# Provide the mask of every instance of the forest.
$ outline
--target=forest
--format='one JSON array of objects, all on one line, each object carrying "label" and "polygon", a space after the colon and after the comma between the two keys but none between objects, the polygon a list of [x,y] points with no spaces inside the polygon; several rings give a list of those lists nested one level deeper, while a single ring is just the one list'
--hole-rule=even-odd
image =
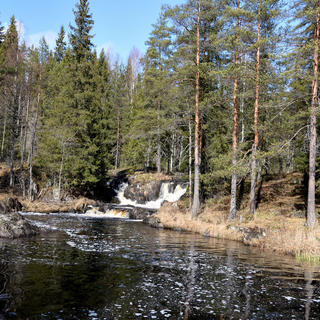
[{"label": "forest", "polygon": [[50,50],[44,37],[37,47],[28,47],[18,35],[15,17],[11,18],[8,28],[0,25],[0,161],[10,167],[10,187],[19,186],[24,198],[36,199],[43,187],[56,186],[62,199],[63,191],[97,198],[104,189],[111,171],[127,168],[179,174],[189,182],[190,215],[196,218],[204,204],[220,192],[230,196],[228,219],[237,218],[239,191],[246,180],[248,186],[250,215],[256,213],[257,187],[262,176],[284,176],[295,171],[303,174],[307,190],[306,211],[306,225],[312,229],[317,222],[316,195],[319,190],[319,160],[317,150],[317,115],[319,111],[319,94],[318,90],[319,70],[320,0],[187,0],[181,5],[163,7],[146,43],[147,51],[143,54],[133,47],[126,64],[103,51],[97,52],[93,43],[92,29],[94,22],[88,0],[79,0],[74,9],[74,18],[69,27],[61,26],[54,50]]}]

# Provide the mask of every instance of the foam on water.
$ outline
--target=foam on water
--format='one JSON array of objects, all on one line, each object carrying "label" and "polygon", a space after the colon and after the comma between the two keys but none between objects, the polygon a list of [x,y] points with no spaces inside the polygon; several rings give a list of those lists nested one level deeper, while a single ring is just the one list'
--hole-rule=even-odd
[{"label": "foam on water", "polygon": [[26,216],[48,216],[48,215],[52,216],[65,217],[86,218],[95,218],[93,219],[100,218],[104,219],[108,218],[129,219],[129,215],[127,212],[119,210],[115,210],[115,209],[108,210],[104,213],[93,208],[91,209],[90,209],[84,213],[72,213],[68,212],[60,213],[49,213],[25,212],[19,212],[21,215]]}]

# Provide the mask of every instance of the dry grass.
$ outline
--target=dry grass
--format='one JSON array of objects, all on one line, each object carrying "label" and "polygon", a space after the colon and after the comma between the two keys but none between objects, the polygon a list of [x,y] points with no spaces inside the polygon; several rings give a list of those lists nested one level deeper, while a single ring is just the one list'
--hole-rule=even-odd
[{"label": "dry grass", "polygon": [[[165,204],[157,215],[164,227],[189,231],[202,234],[208,236],[231,240],[238,240],[248,245],[258,247],[264,250],[273,251],[282,254],[287,254],[295,256],[305,260],[317,260],[320,256],[320,228],[319,224],[311,231],[305,227],[305,218],[289,217],[281,215],[274,208],[266,211],[262,210],[258,210],[254,217],[250,216],[246,210],[240,211],[237,220],[231,222],[227,220],[228,211],[215,210],[217,206],[206,206],[200,215],[195,219],[191,219],[189,211],[181,207]],[[248,239],[244,234],[243,230],[259,231],[263,230],[265,236]]]},{"label": "dry grass", "polygon": [[23,206],[23,210],[30,212],[52,213],[53,212],[66,212],[81,211],[87,207],[89,205],[94,205],[95,201],[85,198],[81,198],[68,202],[55,202],[37,201],[21,200],[21,202]]},{"label": "dry grass", "polygon": [[167,203],[168,204],[164,204],[157,215],[161,222],[166,228],[179,229],[183,230],[202,234],[207,236],[233,240],[241,240],[241,236],[236,232],[232,230],[227,228],[225,223],[223,223],[224,217],[219,213],[218,215],[209,217],[205,211],[196,219],[192,219],[189,212],[171,204]]}]

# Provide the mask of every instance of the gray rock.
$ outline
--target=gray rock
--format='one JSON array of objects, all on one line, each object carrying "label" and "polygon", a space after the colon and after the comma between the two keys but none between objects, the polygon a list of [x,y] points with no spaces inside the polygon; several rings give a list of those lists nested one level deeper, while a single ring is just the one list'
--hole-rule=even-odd
[{"label": "gray rock", "polygon": [[154,181],[144,184],[139,183],[137,184],[129,184],[125,190],[124,191],[124,196],[128,199],[130,199],[137,202],[137,203],[142,204],[149,201],[153,201],[157,199],[158,199],[162,182],[160,181]]},{"label": "gray rock", "polygon": [[154,216],[149,216],[144,219],[144,223],[145,223],[151,226],[151,227],[158,228],[164,228],[163,224],[161,223],[160,219]]},{"label": "gray rock", "polygon": [[0,214],[5,214],[9,212],[15,212],[23,210],[22,209],[22,204],[17,200],[19,199],[10,197],[6,199],[1,201],[0,202]]},{"label": "gray rock", "polygon": [[258,227],[252,228],[247,228],[232,226],[228,227],[228,228],[234,231],[238,232],[242,234],[244,240],[250,241],[254,239],[260,239],[265,237],[266,235],[265,229],[259,228]]},{"label": "gray rock", "polygon": [[27,237],[35,235],[39,233],[39,229],[35,226],[32,225],[21,216],[20,214],[16,213],[9,213],[5,214],[0,214],[0,237],[3,238],[7,238],[11,239],[23,237]]}]

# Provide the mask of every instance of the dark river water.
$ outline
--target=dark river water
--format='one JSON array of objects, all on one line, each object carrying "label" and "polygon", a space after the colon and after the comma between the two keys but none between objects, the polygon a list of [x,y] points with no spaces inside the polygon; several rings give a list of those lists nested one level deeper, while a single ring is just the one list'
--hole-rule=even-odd
[{"label": "dark river water", "polygon": [[197,235],[165,230],[153,229],[139,222],[110,219],[91,219],[79,216],[57,215],[29,215],[25,217],[52,230],[30,239],[8,240],[0,240],[0,319],[217,319],[320,319],[320,278],[319,269],[315,267],[301,267],[293,258],[267,254],[235,242],[207,238]]}]

